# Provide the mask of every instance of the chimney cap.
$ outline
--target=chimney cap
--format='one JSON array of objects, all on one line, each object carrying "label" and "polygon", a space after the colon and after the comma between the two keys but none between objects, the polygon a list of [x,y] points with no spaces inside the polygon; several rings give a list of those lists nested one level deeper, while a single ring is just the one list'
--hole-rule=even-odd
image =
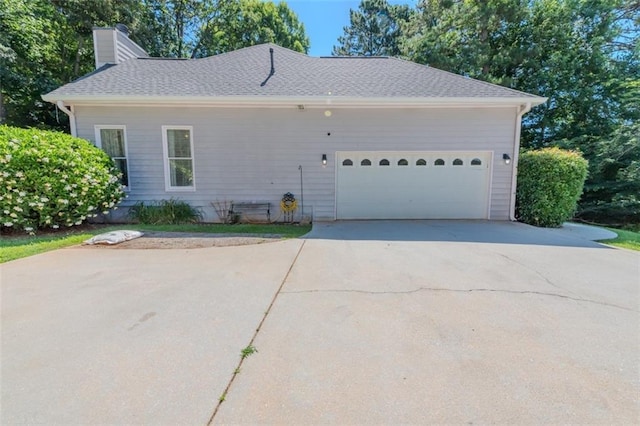
[{"label": "chimney cap", "polygon": [[129,34],[129,30],[127,26],[121,23],[119,23],[115,25],[115,28],[119,31],[128,36]]}]

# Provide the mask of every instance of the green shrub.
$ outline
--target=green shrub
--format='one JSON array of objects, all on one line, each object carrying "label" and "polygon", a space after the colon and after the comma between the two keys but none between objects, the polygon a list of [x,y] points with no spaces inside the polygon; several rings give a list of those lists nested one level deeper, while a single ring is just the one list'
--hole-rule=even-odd
[{"label": "green shrub", "polygon": [[585,180],[587,175],[588,163],[579,152],[567,151],[556,148],[547,148],[534,151],[523,152],[520,157],[518,168],[518,180],[516,202],[516,213],[518,220],[532,225],[546,227],[557,227],[572,217],[576,209],[577,203],[582,193]]},{"label": "green shrub", "polygon": [[80,225],[85,219],[114,208],[124,195],[119,179],[119,173],[112,161],[104,152],[85,140],[58,132],[0,126],[0,230],[18,229],[31,233],[40,228]]},{"label": "green shrub", "polygon": [[149,205],[142,202],[137,203],[129,209],[129,216],[135,221],[144,224],[176,224],[197,223],[202,219],[202,215],[200,211],[183,201],[172,199],[167,200],[162,200],[156,203]]}]

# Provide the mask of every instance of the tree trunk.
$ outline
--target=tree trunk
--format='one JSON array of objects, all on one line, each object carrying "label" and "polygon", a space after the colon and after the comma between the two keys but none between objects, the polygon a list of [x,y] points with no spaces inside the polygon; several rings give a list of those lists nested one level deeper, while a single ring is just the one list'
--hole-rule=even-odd
[{"label": "tree trunk", "polygon": [[80,72],[81,51],[84,45],[84,40],[82,36],[79,36],[78,41],[78,47],[76,52],[76,56],[74,64],[72,80],[78,77]]},{"label": "tree trunk", "polygon": [[4,124],[6,121],[6,114],[4,104],[4,98],[2,93],[0,90],[0,124]]}]

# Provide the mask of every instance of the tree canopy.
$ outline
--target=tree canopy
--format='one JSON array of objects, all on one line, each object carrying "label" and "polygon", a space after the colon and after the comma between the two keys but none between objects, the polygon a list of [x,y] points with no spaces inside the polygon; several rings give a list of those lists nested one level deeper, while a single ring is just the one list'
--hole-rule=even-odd
[{"label": "tree canopy", "polygon": [[152,56],[167,57],[203,57],[266,42],[272,42],[303,53],[308,52],[309,42],[303,25],[293,11],[284,3],[255,0],[91,0],[0,0],[0,122],[16,126],[68,129],[68,119],[53,106],[41,100],[41,95],[92,71],[94,67],[92,32],[93,26],[114,26],[120,22],[130,29],[130,37]]},{"label": "tree canopy", "polygon": [[420,0],[415,10],[397,15],[386,0],[363,0],[357,10],[351,10],[351,21],[333,50],[334,55],[394,55],[456,73],[549,98],[547,102],[528,113],[523,120],[522,143],[526,149],[553,146],[580,150],[590,162],[590,172],[578,214],[588,219],[631,220],[640,221],[640,145],[638,141],[638,125],[640,118],[640,2],[628,0]]},{"label": "tree canopy", "polygon": [[401,54],[400,44],[404,36],[403,25],[409,21],[413,11],[408,5],[390,5],[387,0],[362,0],[357,10],[350,10],[350,25],[344,28],[344,35],[338,38],[339,45],[333,47],[333,55],[344,56],[397,56]]}]

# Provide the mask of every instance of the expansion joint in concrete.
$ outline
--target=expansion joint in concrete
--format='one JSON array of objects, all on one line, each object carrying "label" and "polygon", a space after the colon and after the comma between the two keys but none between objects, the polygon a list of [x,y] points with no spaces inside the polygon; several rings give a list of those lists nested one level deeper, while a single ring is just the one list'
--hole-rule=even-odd
[{"label": "expansion joint in concrete", "polygon": [[[282,289],[299,257],[306,242],[304,239],[292,262],[271,301],[255,331],[247,347],[248,348],[252,347],[255,340],[271,310],[279,294],[282,294]],[[228,383],[213,412],[207,423],[208,426],[213,424],[214,419],[222,404],[243,364],[246,357],[242,356]]]}]

